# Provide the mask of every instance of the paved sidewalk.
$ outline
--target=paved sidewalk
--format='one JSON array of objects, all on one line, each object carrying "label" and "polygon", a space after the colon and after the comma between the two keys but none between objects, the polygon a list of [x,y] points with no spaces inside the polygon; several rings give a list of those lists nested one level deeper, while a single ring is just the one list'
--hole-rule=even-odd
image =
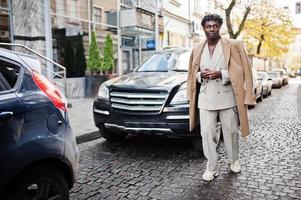
[{"label": "paved sidewalk", "polygon": [[97,128],[94,123],[93,116],[93,104],[94,98],[84,98],[82,99],[72,99],[67,102],[72,104],[72,108],[68,108],[69,117],[71,126],[74,133],[76,137],[78,143],[80,143],[94,139],[100,136]]}]

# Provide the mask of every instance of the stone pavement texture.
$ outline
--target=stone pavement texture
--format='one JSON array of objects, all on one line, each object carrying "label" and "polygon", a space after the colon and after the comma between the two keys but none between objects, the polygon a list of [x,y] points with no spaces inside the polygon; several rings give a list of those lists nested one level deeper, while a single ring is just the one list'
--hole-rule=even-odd
[{"label": "stone pavement texture", "polygon": [[219,166],[220,174],[213,182],[202,181],[202,175],[205,168],[206,161],[201,153],[194,150],[190,141],[177,139],[169,139],[151,136],[147,137],[143,136],[129,137],[123,142],[112,144],[101,138],[88,142],[80,144],[80,160],[78,178],[70,194],[70,199],[98,199],[179,199],[216,199],[220,200],[227,199],[251,200],[270,199],[301,199],[301,81],[290,81],[289,85],[282,88],[273,90],[272,95],[265,99],[249,112],[251,133],[247,139],[240,139],[240,154],[242,166],[242,172],[238,174],[231,173],[223,145],[219,146]]}]

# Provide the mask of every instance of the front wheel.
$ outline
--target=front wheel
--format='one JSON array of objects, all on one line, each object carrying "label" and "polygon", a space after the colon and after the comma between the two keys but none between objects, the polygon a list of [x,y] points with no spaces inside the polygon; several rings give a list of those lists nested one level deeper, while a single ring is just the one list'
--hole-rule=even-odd
[{"label": "front wheel", "polygon": [[202,152],[203,151],[202,144],[202,138],[200,137],[196,137],[198,138],[193,138],[192,140],[193,146],[196,151]]},{"label": "front wheel", "polygon": [[263,101],[263,90],[262,88],[260,95],[258,99],[259,102]]},{"label": "front wheel", "polygon": [[8,190],[7,194],[5,197],[6,199],[15,200],[25,200],[30,199],[45,200],[49,199],[58,200],[64,200],[69,199],[69,189],[67,181],[64,175],[61,170],[60,170],[55,167],[39,165],[31,168],[22,173],[13,183]]},{"label": "front wheel", "polygon": [[111,142],[116,142],[124,140],[126,138],[128,134],[126,133],[115,133],[109,130],[104,127],[100,128],[99,127],[99,131],[102,137]]}]

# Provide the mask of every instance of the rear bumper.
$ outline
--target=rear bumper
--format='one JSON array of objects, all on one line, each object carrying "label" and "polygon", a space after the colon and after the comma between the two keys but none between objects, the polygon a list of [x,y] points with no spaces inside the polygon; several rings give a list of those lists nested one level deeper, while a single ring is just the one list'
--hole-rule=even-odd
[{"label": "rear bumper", "polygon": [[264,85],[263,88],[263,93],[264,95],[268,95],[268,94],[270,90],[270,87],[272,86]]},{"label": "rear bumper", "polygon": [[189,132],[189,125],[188,104],[183,104],[175,106],[171,106],[165,107],[161,113],[154,114],[144,113],[136,113],[124,112],[117,110],[111,109],[109,102],[97,98],[94,102],[93,110],[94,122],[97,127],[104,127],[108,129],[117,133],[120,132],[124,132],[138,134],[148,134],[161,135],[169,137],[190,137],[199,136],[198,131]]},{"label": "rear bumper", "polygon": [[272,87],[281,87],[282,86],[282,82],[280,81],[275,82],[273,81]]}]

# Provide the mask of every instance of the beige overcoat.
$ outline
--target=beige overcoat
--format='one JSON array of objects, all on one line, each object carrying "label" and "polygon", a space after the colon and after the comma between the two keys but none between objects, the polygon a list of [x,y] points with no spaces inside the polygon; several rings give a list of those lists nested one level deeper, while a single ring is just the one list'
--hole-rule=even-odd
[{"label": "beige overcoat", "polygon": [[[235,97],[236,102],[238,110],[241,132],[243,137],[249,135],[249,125],[247,111],[247,105],[255,105],[256,103],[255,98],[253,92],[253,77],[252,73],[251,64],[244,47],[242,42],[233,39],[221,38],[222,42],[224,56],[225,62],[228,67],[229,76],[234,91]],[[196,80],[197,73],[200,69],[200,61],[202,52],[206,42],[202,42],[194,48],[191,54],[189,64],[187,84],[187,93],[189,100],[190,105],[189,108],[189,114],[190,118],[189,123],[190,131],[196,128],[200,123],[199,119],[198,100],[198,93],[200,85]]]}]

